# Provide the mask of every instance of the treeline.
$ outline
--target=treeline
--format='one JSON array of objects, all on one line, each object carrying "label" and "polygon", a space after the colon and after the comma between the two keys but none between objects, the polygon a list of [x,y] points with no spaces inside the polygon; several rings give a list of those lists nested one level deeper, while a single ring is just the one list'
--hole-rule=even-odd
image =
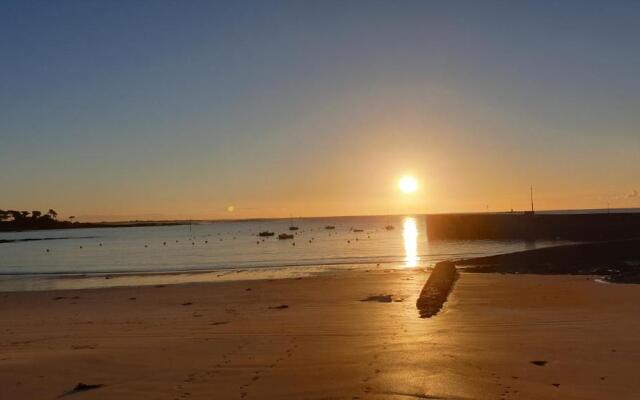
[{"label": "treeline", "polygon": [[50,209],[45,213],[38,210],[29,211],[9,210],[0,210],[0,231],[36,229],[49,229],[67,227],[77,224],[72,221],[76,218],[72,215],[68,221],[58,221],[58,214],[55,210]]},{"label": "treeline", "polygon": [[138,221],[116,222],[109,223],[103,222],[77,222],[75,216],[69,216],[67,220],[58,220],[58,214],[55,210],[50,209],[45,213],[37,210],[31,211],[5,210],[0,209],[0,232],[37,230],[56,229],[95,228],[118,227],[155,226],[182,225],[189,224],[185,221]]}]

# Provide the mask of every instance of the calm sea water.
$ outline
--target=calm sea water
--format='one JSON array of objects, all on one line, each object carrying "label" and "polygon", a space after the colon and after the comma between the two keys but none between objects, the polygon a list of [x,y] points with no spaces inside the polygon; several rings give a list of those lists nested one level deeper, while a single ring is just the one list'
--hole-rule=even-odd
[{"label": "calm sea water", "polygon": [[[426,235],[425,217],[421,216],[399,217],[357,217],[217,222],[172,226],[86,229],[0,233],[0,239],[46,238],[51,240],[20,242],[0,244],[0,290],[28,290],[73,287],[89,287],[181,281],[209,280],[214,272],[216,277],[226,276],[231,272],[270,272],[303,273],[321,268],[405,268],[426,267],[442,260],[502,253],[568,243],[557,241],[429,241]],[[277,240],[278,233],[294,233],[294,240]],[[256,235],[265,230],[274,231],[276,236],[262,239]],[[393,225],[395,229],[386,231],[385,225]],[[299,231],[290,231],[289,226],[297,226]],[[255,273],[236,276],[264,276]],[[324,228],[329,225],[336,226],[333,231]]]}]

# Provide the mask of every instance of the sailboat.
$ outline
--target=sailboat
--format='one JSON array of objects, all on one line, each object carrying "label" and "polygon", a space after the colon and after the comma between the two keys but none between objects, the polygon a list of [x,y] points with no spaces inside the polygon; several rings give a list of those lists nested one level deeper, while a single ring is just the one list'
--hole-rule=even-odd
[{"label": "sailboat", "polygon": [[289,231],[295,231],[299,230],[298,226],[293,225],[293,218],[290,218],[290,222]]}]

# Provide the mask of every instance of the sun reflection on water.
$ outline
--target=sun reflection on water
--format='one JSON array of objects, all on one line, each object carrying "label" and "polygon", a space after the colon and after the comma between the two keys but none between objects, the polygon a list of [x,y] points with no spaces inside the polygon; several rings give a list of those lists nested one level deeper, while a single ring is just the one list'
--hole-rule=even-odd
[{"label": "sun reflection on water", "polygon": [[403,235],[405,255],[405,267],[415,267],[418,265],[419,259],[417,248],[418,240],[418,233],[417,222],[414,217],[406,217],[403,221]]}]

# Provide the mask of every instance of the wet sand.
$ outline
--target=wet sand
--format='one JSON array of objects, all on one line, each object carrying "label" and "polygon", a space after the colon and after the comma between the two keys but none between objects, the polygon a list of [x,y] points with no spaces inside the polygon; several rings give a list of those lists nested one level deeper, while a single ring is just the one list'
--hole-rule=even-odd
[{"label": "wet sand", "polygon": [[[461,274],[440,315],[421,320],[415,302],[429,274],[419,271],[351,271],[294,279],[41,292],[0,293],[0,399],[144,399],[400,399],[423,398],[466,399],[635,399],[640,391],[640,382],[636,378],[640,357],[640,286],[596,283],[591,277],[481,274]],[[377,295],[392,295],[393,302],[360,301]],[[72,392],[79,383],[105,386]]]}]

